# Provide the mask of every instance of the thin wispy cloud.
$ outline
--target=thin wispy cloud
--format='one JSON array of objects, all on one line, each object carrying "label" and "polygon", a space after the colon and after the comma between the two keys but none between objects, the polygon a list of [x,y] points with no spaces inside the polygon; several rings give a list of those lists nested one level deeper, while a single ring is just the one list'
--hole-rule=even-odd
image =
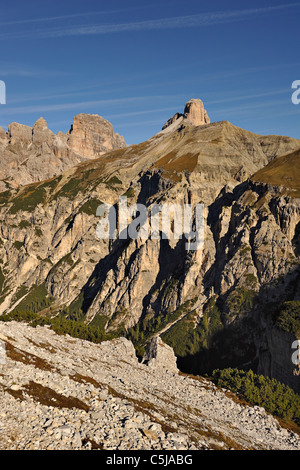
[{"label": "thin wispy cloud", "polygon": [[0,39],[14,38],[15,39],[36,37],[45,38],[54,38],[70,36],[78,36],[101,35],[117,33],[147,31],[185,28],[187,28],[216,25],[245,20],[254,18],[258,16],[270,14],[275,12],[300,6],[300,3],[290,3],[275,6],[231,11],[212,12],[200,14],[142,21],[122,23],[109,23],[89,25],[86,26],[82,25],[70,27],[47,28],[24,31],[19,31],[4,33],[0,35]]},{"label": "thin wispy cloud", "polygon": [[247,115],[250,112],[254,112],[258,109],[265,109],[273,107],[281,108],[287,104],[286,100],[273,100],[269,102],[259,102],[251,104],[244,104],[240,106],[232,107],[227,108],[217,109],[213,111],[214,115],[227,115],[232,114],[235,116]]},{"label": "thin wispy cloud", "polygon": [[13,76],[17,76],[25,78],[27,77],[34,78],[52,77],[63,76],[67,74],[60,70],[41,69],[36,67],[30,67],[21,65],[5,64],[1,63],[0,66],[0,74],[2,78]]},{"label": "thin wispy cloud", "polygon": [[[252,100],[256,98],[265,98],[278,95],[285,94],[290,94],[290,89],[285,88],[285,89],[276,90],[261,92],[262,93],[246,94],[236,96],[232,96],[225,98],[214,100],[209,100],[209,99],[206,101],[207,105],[218,104],[220,104],[228,102],[239,101]],[[260,103],[261,106],[264,106],[264,103]]]},{"label": "thin wispy cloud", "polygon": [[110,114],[106,117],[111,118],[129,117],[146,115],[154,113],[167,112],[165,111],[172,112],[171,111],[175,112],[176,110],[176,106],[171,106],[173,107],[158,108],[149,110],[138,111],[123,113],[114,114]]},{"label": "thin wispy cloud", "polygon": [[0,22],[0,26],[4,26],[23,25],[35,23],[45,23],[56,22],[61,20],[64,21],[69,19],[80,18],[86,18],[98,16],[102,16],[119,13],[126,12],[134,10],[144,10],[152,7],[150,5],[143,5],[137,6],[137,5],[132,8],[128,7],[111,10],[92,11],[76,13],[64,15],[50,16],[48,17],[28,18],[20,20],[9,20],[4,22]]},{"label": "thin wispy cloud", "polygon": [[[116,105],[118,107],[123,105],[127,106],[129,104],[141,103],[148,100],[150,96],[140,96],[136,97],[121,98],[111,99],[107,99],[87,101],[75,102],[70,103],[48,104],[30,106],[14,107],[10,107],[6,108],[3,112],[5,115],[34,113],[71,110],[75,109],[76,110],[84,108],[100,107]],[[151,96],[151,99],[163,99],[164,96],[159,95],[157,96]]]},{"label": "thin wispy cloud", "polygon": [[25,24],[40,23],[53,22],[70,19],[86,17],[93,17],[97,15],[102,15],[127,11],[126,9],[117,9],[119,10],[98,11],[88,12],[84,12],[76,14],[72,14],[49,17],[30,18],[21,20],[17,20],[2,22],[1,21],[0,26],[27,25]]}]

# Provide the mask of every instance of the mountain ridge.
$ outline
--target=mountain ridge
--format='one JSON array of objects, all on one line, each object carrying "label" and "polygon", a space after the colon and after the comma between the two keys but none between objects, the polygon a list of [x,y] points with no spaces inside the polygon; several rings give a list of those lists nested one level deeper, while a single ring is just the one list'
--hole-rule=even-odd
[{"label": "mountain ridge", "polygon": [[[265,350],[270,342],[266,333],[273,328],[273,319],[261,308],[271,301],[274,309],[279,302],[299,299],[298,247],[300,213],[298,197],[291,198],[283,188],[258,180],[265,169],[278,165],[288,155],[298,155],[300,141],[283,136],[261,136],[237,127],[227,121],[194,125],[190,120],[175,122],[143,143],[112,151],[80,163],[54,178],[9,190],[0,195],[0,217],[2,222],[0,251],[2,280],[0,306],[2,313],[33,308],[52,316],[60,313],[78,321],[101,325],[107,331],[125,335],[134,340],[135,346],[142,351],[146,342],[164,326],[170,325],[164,333],[184,368],[189,361],[182,354],[192,357],[195,370],[203,372],[203,362],[210,353],[211,365],[218,367],[219,337],[236,345],[221,364],[251,365],[283,379],[297,389],[298,383],[293,364],[283,363],[275,367],[267,366]],[[116,207],[120,196],[126,196],[130,204],[139,203],[148,206],[155,203],[206,205],[206,231],[203,249],[195,252],[186,251],[184,240],[99,240],[96,235],[96,208],[104,202]],[[183,337],[182,348],[176,340],[179,334]],[[213,323],[215,329],[204,327],[207,321]],[[246,325],[248,320],[255,324],[250,330]],[[182,316],[181,320],[175,323],[176,316]],[[28,301],[36,295],[33,304]],[[288,377],[282,372],[288,368]]]},{"label": "mountain ridge", "polygon": [[0,156],[3,163],[0,172],[0,190],[2,191],[37,181],[41,181],[61,174],[66,170],[85,160],[96,157],[116,148],[125,148],[126,144],[123,138],[114,132],[112,125],[99,115],[80,114],[75,116],[70,130],[65,134],[60,131],[55,135],[49,128],[44,118],[40,117],[32,127],[13,122],[9,125],[7,133],[0,127]]}]

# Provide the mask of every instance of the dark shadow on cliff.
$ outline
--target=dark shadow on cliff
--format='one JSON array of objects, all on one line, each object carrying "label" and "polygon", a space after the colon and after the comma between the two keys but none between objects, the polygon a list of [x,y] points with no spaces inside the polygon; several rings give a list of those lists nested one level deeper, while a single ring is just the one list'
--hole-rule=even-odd
[{"label": "dark shadow on cliff", "polygon": [[[281,307],[285,301],[300,300],[300,267],[296,266],[284,279],[278,279],[277,283],[262,286],[258,292],[252,309],[245,314],[239,315],[231,321],[226,303],[226,297],[219,297],[217,302],[222,318],[223,328],[209,337],[208,346],[198,345],[198,349],[195,353],[184,356],[177,355],[177,362],[179,369],[183,372],[198,375],[210,374],[213,370],[231,367],[246,370],[251,369],[256,373],[258,367],[260,354],[265,353],[266,343],[266,332],[274,326]],[[281,295],[279,300],[278,291]]]}]

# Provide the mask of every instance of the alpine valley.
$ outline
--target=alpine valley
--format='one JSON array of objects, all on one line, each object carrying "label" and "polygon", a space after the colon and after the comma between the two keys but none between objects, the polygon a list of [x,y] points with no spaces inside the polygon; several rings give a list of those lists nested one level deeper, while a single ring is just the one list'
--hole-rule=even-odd
[{"label": "alpine valley", "polygon": [[[210,377],[216,369],[236,368],[275,379],[300,394],[300,368],[291,360],[293,343],[300,338],[299,312],[300,308],[300,141],[286,136],[259,135],[237,127],[227,121],[211,122],[201,99],[192,99],[163,126],[162,130],[145,142],[128,146],[107,121],[97,115],[76,115],[69,133],[53,135],[42,117],[32,128],[14,123],[5,131],[0,129],[1,182],[0,205],[0,312],[3,320],[20,318],[30,324],[50,325],[59,322],[90,333],[87,339],[98,342],[124,337],[133,343],[137,356],[146,359],[149,346],[157,339],[173,349],[181,373]],[[161,231],[157,239],[130,238],[98,239],[96,230],[99,219],[97,208],[105,203],[117,208],[120,196],[127,197],[127,205],[142,204],[149,208],[154,204],[203,204],[205,209],[205,235],[202,250],[186,250],[186,239],[167,239]]]}]

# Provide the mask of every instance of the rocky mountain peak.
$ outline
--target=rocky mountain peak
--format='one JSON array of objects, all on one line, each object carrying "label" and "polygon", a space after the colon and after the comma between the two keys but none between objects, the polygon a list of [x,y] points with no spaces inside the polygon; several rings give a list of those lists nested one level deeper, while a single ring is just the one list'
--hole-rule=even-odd
[{"label": "rocky mountain peak", "polygon": [[73,120],[73,123],[69,132],[68,145],[72,150],[86,158],[94,158],[114,149],[127,147],[124,138],[114,132],[112,124],[99,115],[93,114],[84,114],[82,113],[75,116]]},{"label": "rocky mountain peak", "polygon": [[202,100],[198,99],[190,99],[185,105],[184,114],[184,118],[190,121],[193,125],[197,126],[200,125],[208,124],[210,123],[210,119],[204,107]]},{"label": "rocky mountain peak", "polygon": [[180,123],[186,121],[195,126],[198,126],[208,124],[211,122],[206,110],[205,111],[204,105],[201,99],[191,99],[185,104],[184,113],[182,114],[178,112],[166,122],[162,129],[163,130],[170,126],[175,122],[179,124]]},{"label": "rocky mountain peak", "polygon": [[113,125],[99,115],[79,114],[74,117],[71,130],[66,133],[59,131],[56,135],[49,129],[46,120],[41,116],[32,127],[14,122],[8,125],[8,133],[0,127],[0,156],[3,164],[0,170],[0,190],[4,191],[9,187],[16,187],[60,175],[66,170],[85,160],[99,157],[107,152],[121,148],[126,147],[125,139],[113,131]]},{"label": "rocky mountain peak", "polygon": [[48,129],[47,123],[45,119],[42,117],[40,117],[36,122],[33,127],[33,129],[42,129],[40,130]]},{"label": "rocky mountain peak", "polygon": [[14,122],[8,126],[8,135],[9,143],[12,144],[26,142],[30,142],[32,137],[32,128],[26,125],[21,124]]}]

